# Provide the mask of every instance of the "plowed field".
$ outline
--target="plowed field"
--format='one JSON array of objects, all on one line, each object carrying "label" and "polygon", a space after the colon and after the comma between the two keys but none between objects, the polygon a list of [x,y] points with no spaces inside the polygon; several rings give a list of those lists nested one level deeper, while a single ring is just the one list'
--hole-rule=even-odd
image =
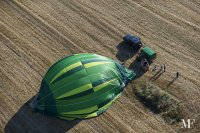
[{"label": "plowed field", "polygon": [[[118,132],[147,133],[162,132],[170,133],[179,132],[192,132],[196,133],[200,132],[200,0],[94,0],[0,0],[0,131],[11,133],[33,133],[37,132],[46,133],[57,132],[61,133],[68,132]],[[86,120],[77,120],[72,122],[68,122],[51,116],[45,116],[39,113],[34,113],[25,103],[34,96],[38,92],[41,80],[47,70],[53,63],[67,55],[85,52],[95,53],[109,57],[121,62],[126,61],[125,64],[128,68],[135,59],[135,55],[130,52],[129,47],[123,47],[122,38],[126,33],[131,33],[140,37],[145,45],[152,47],[157,53],[157,58],[154,63],[158,65],[162,64],[166,64],[166,71],[158,76],[152,81],[179,99],[185,108],[185,119],[195,119],[195,124],[189,129],[183,129],[181,122],[174,125],[167,124],[159,114],[155,114],[141,104],[134,95],[131,85],[128,85],[124,93],[113,105],[110,109],[98,117]],[[151,72],[147,72],[137,78],[149,80],[155,73]],[[172,81],[177,71],[180,72],[180,77],[173,82]]]}]

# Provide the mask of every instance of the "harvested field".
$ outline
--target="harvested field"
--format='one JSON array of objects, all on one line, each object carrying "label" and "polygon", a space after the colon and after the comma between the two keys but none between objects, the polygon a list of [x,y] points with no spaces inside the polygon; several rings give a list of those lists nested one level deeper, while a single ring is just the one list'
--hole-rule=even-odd
[{"label": "harvested field", "polygon": [[[200,132],[200,31],[200,2],[197,0],[159,0],[154,1],[148,0],[81,0],[50,0],[46,1],[38,0],[1,0],[0,3],[0,132],[17,133],[22,133],[47,132],[45,133],[57,132],[61,133],[68,132],[129,132],[137,133],[152,132],[191,132],[196,133]],[[64,121],[57,118],[32,112],[30,108],[25,103],[31,99],[38,92],[41,80],[48,68],[55,62],[66,55],[83,52],[90,52],[95,53],[109,57],[119,61],[125,61],[126,66],[135,70],[135,54],[131,53],[129,58],[127,52],[131,52],[128,47],[123,47],[122,38],[126,33],[131,33],[140,37],[145,44],[153,48],[157,53],[157,58],[154,63],[158,65],[162,64],[166,64],[166,71],[160,73],[154,72],[138,73],[138,78],[146,80],[150,80],[178,99],[185,108],[185,119],[195,119],[195,122],[191,129],[187,129],[181,128],[182,123],[171,125],[164,122],[163,118],[159,115],[155,114],[141,104],[134,95],[131,85],[127,86],[124,94],[113,105],[110,109],[98,117],[86,120],[79,120],[71,122]],[[177,71],[180,72],[180,78],[173,80]]]}]

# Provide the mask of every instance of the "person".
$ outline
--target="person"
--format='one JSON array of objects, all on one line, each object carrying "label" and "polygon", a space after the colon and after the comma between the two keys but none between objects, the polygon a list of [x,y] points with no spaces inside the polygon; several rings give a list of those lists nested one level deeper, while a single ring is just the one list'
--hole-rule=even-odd
[{"label": "person", "polygon": [[176,72],[176,78],[178,78],[180,74],[179,72]]},{"label": "person", "polygon": [[163,69],[165,73],[166,66],[167,65],[163,64]]},{"label": "person", "polygon": [[163,68],[163,64],[161,64],[160,70],[161,72]]},{"label": "person", "polygon": [[156,71],[157,66],[155,64],[152,70],[153,71],[151,72]]},{"label": "person", "polygon": [[146,71],[149,70],[149,66],[148,62],[144,57],[141,61],[142,69]]},{"label": "person", "polygon": [[143,65],[144,67],[147,66],[147,62],[144,62]]}]

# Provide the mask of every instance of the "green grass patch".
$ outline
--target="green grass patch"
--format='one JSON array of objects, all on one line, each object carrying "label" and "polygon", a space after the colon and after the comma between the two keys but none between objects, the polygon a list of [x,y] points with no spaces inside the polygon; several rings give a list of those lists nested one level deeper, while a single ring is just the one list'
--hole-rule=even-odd
[{"label": "green grass patch", "polygon": [[161,115],[165,120],[167,122],[172,124],[172,123],[180,121],[182,117],[182,113],[180,104],[179,100],[170,94],[163,90],[157,86],[151,83],[139,82],[140,83],[136,83],[136,89],[135,93],[136,95],[142,103],[156,113],[160,113]]}]

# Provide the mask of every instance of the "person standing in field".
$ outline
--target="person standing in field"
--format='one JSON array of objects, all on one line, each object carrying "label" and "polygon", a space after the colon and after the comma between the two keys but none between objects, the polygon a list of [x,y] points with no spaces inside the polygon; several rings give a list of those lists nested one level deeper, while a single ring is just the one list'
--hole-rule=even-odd
[{"label": "person standing in field", "polygon": [[163,68],[163,64],[161,64],[160,69],[161,72]]},{"label": "person standing in field", "polygon": [[156,71],[157,66],[155,64],[152,70],[152,72]]},{"label": "person standing in field", "polygon": [[166,67],[166,66],[167,65],[163,64],[163,69],[165,73]]},{"label": "person standing in field", "polygon": [[174,78],[178,78],[180,74],[179,72],[176,72],[176,77]]}]

